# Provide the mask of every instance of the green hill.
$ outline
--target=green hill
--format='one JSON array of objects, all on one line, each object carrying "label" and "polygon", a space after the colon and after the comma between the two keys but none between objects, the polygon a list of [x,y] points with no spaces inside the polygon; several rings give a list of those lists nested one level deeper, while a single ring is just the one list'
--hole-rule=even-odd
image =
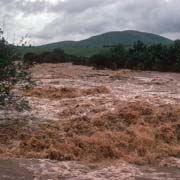
[{"label": "green hill", "polygon": [[33,49],[37,51],[50,51],[56,48],[61,48],[65,50],[65,52],[73,55],[82,56],[90,56],[100,51],[105,48],[120,44],[121,44],[125,46],[132,46],[134,42],[136,42],[139,40],[145,43],[146,44],[159,44],[157,43],[167,44],[172,43],[172,40],[166,38],[161,36],[150,33],[129,30],[127,31],[118,31],[110,32],[95,36],[89,38],[84,40],[78,41],[64,41],[45,45],[39,46],[30,49],[34,50]]}]

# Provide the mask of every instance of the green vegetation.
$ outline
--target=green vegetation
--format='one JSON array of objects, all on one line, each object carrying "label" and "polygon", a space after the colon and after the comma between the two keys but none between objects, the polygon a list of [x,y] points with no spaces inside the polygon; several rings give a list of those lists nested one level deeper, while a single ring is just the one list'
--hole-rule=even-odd
[{"label": "green vegetation", "polygon": [[91,57],[88,62],[88,64],[100,69],[106,68],[113,69],[117,69],[126,68],[131,69],[146,70],[150,70],[165,71],[180,72],[180,40],[177,40],[171,45],[153,44],[155,45],[145,45],[143,42],[139,41],[133,45],[133,47],[128,49],[124,48],[121,44],[104,53],[100,53]]},{"label": "green vegetation", "polygon": [[146,44],[146,45],[157,44],[161,43],[162,44],[170,44],[173,42],[172,41],[168,39],[161,36],[149,33],[140,32],[136,31],[124,31],[120,32],[116,31],[118,32],[110,32],[96,36],[90,38],[85,40],[77,41],[66,41],[49,44],[35,47],[29,47],[25,49],[24,54],[28,52],[40,53],[44,51],[52,51],[57,48],[62,48],[65,52],[65,53],[77,56],[80,56],[89,57],[100,52],[101,51],[107,50],[113,46],[115,46],[119,44],[121,44],[126,47],[130,47],[136,42],[139,40]]},{"label": "green vegetation", "polygon": [[56,48],[50,47],[52,48],[46,47],[27,47],[22,49],[21,47],[20,47],[22,54],[26,55],[24,54],[31,52],[37,54],[39,54],[46,51],[47,53],[47,51],[51,52],[55,49],[59,49],[59,48],[64,50],[65,53],[71,55],[79,57],[91,57],[91,56],[96,54],[100,52],[105,50],[109,50],[109,48],[85,48],[87,47],[83,48],[64,48],[56,47],[58,48],[54,47]]},{"label": "green vegetation", "polygon": [[28,53],[25,55],[25,59],[27,62],[46,63],[52,63],[73,62],[74,64],[78,64],[92,66],[96,68],[101,69],[107,68],[110,69],[115,69],[113,70],[124,68],[144,70],[171,71],[180,72],[180,39],[169,45],[155,44],[151,45],[147,45],[140,41],[137,41],[131,48],[127,48],[122,45],[118,45],[105,51],[101,51],[101,52],[94,55],[89,58],[79,57],[68,55],[61,49],[56,49],[51,52],[45,52],[38,54]]},{"label": "green vegetation", "polygon": [[26,54],[25,57],[26,61],[40,63],[52,63],[73,62],[74,64],[78,64],[92,66],[102,69],[104,68],[115,69],[125,68],[134,69],[147,70],[170,71],[180,71],[180,41],[176,41],[174,42],[166,38],[157,35],[135,31],[123,31],[121,32],[111,32],[107,33],[97,36],[92,37],[88,39],[80,41],[67,41],[45,45],[37,47],[30,47],[27,52],[31,50],[32,53]]},{"label": "green vegetation", "polygon": [[27,69],[28,67],[27,63],[25,63],[21,60],[19,58],[19,53],[16,47],[12,45],[8,44],[8,43],[3,37],[3,32],[0,28],[0,105],[4,105],[3,106],[12,104],[17,105],[21,105],[16,107],[20,108],[23,106],[25,106],[26,102],[19,97],[14,94],[12,90],[14,89],[15,85],[19,83],[23,84],[23,87],[27,87],[29,85],[30,79],[29,73]]}]

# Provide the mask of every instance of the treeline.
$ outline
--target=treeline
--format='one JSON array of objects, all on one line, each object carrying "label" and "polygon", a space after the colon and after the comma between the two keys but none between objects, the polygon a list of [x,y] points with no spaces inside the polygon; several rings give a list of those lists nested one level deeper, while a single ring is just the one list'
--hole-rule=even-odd
[{"label": "treeline", "polygon": [[57,48],[52,51],[47,51],[39,53],[37,53],[29,52],[24,55],[24,59],[28,64],[39,63],[58,63],[73,62],[75,64],[84,64],[85,59],[82,57],[78,57],[71,55],[66,54],[62,49],[58,48]]},{"label": "treeline", "polygon": [[46,51],[41,53],[36,54],[32,52],[29,52],[24,55],[24,60],[30,64],[37,63],[61,63],[65,62],[65,54],[63,50],[59,49],[55,49],[51,52]]},{"label": "treeline", "polygon": [[77,57],[65,54],[63,50],[59,49],[55,49],[54,51],[50,52],[45,52],[38,54],[31,53],[27,53],[24,57],[26,61],[38,63],[58,63],[71,62],[77,65],[83,65],[92,66],[98,69],[104,69],[106,68],[115,70],[125,68],[131,69],[146,70],[169,71],[176,71],[180,72],[180,40],[176,40],[173,44],[169,45],[156,44],[152,45],[146,45],[140,41],[136,42],[131,48],[127,48],[121,45],[116,46],[108,50],[99,53],[89,58]]},{"label": "treeline", "polygon": [[104,68],[113,69],[119,69],[126,68],[130,69],[147,70],[168,71],[179,71],[180,73],[180,40],[177,40],[171,45],[154,44],[149,46],[139,41],[134,44],[132,48],[126,49],[123,45],[119,45],[113,48],[109,51],[101,53],[98,54],[93,56],[89,59],[89,63],[93,66],[100,69]]}]

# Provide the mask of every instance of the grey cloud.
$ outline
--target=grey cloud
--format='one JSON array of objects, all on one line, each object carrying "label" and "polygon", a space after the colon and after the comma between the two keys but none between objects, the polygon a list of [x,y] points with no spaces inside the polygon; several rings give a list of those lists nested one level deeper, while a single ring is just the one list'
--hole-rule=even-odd
[{"label": "grey cloud", "polygon": [[[70,36],[75,37],[80,34],[83,36],[106,32],[106,31],[117,30],[133,29],[143,31],[148,31],[161,34],[176,33],[180,31],[180,25],[179,20],[180,16],[180,12],[178,9],[180,2],[177,0],[172,0],[168,2],[164,0],[129,0],[125,1],[107,0],[94,0],[90,1],[78,0],[69,0],[58,4],[54,10],[59,16],[48,25],[40,32],[35,35],[47,36],[51,39],[55,40],[66,39]],[[52,28],[51,32],[48,33],[48,29]],[[54,34],[58,34],[55,38]]]},{"label": "grey cloud", "polygon": [[[31,19],[35,14],[37,17],[36,23],[42,19],[44,27],[38,29],[39,24],[34,25],[32,21],[32,27],[38,27],[31,30],[32,37],[38,44],[43,43],[64,40],[79,39],[109,31],[131,29],[142,31],[146,31],[166,35],[169,37],[178,38],[180,33],[180,13],[179,9],[180,5],[180,0],[129,0],[124,1],[116,0],[65,0],[63,1],[59,0],[55,3],[51,3],[51,0],[0,0],[0,8],[1,12],[0,19],[7,15],[11,22],[21,15],[24,18]],[[41,17],[45,15],[53,16],[47,21]],[[27,24],[24,19],[24,32],[31,24]],[[11,23],[16,27],[14,29],[22,28],[22,24],[18,25]],[[21,21],[21,18],[17,19]]]},{"label": "grey cloud", "polygon": [[58,12],[61,11],[68,13],[81,13],[90,9],[95,8],[99,8],[101,6],[108,5],[106,4],[110,4],[115,0],[77,0],[79,1],[75,0],[65,0],[67,1],[60,2],[55,5],[56,6],[51,6],[51,10],[54,11]]}]

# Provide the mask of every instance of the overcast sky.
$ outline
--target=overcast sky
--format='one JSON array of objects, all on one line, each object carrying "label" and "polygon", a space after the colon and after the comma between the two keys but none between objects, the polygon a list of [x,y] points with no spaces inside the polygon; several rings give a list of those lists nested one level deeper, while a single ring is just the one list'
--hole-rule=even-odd
[{"label": "overcast sky", "polygon": [[78,40],[86,38],[90,36],[110,31],[133,30],[145,31],[155,33],[174,39],[180,38],[180,0],[0,0],[0,25],[4,25],[7,37],[12,41],[19,41],[21,36],[22,37],[28,36],[30,40],[29,42],[35,45],[66,40]]}]

